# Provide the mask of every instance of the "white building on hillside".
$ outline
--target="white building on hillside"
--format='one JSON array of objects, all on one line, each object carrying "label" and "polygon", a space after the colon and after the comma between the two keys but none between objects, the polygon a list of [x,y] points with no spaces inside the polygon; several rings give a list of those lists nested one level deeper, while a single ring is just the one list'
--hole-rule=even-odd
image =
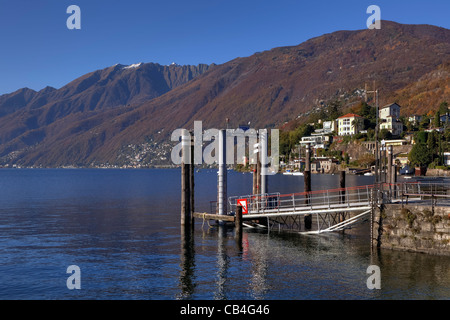
[{"label": "white building on hillside", "polygon": [[398,103],[392,103],[394,104],[390,104],[383,107],[379,110],[379,118],[381,119],[385,119],[390,116],[396,119],[399,119],[400,117],[400,105],[396,104]]},{"label": "white building on hillside", "polygon": [[338,121],[338,135],[340,136],[353,135],[359,133],[360,133],[360,131],[364,129],[364,122],[362,117],[358,115],[354,114],[347,114],[343,116],[342,116],[337,119]]},{"label": "white building on hillside", "polygon": [[403,131],[403,124],[400,120],[400,107],[397,103],[393,103],[385,106],[379,110],[380,126],[380,130],[385,129],[391,132],[392,135],[396,136],[400,136]]}]

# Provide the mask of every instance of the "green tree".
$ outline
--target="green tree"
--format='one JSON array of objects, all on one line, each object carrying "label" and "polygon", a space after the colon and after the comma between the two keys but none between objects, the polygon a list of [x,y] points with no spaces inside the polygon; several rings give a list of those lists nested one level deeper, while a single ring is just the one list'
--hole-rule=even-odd
[{"label": "green tree", "polygon": [[342,104],[341,102],[336,100],[336,101],[331,102],[327,107],[327,120],[332,121],[330,120],[334,120],[343,115],[341,109],[342,111]]},{"label": "green tree", "polygon": [[427,142],[427,146],[429,151],[432,155],[433,159],[437,153],[438,143],[438,133],[435,131],[433,131],[428,134]]},{"label": "green tree", "polygon": [[360,114],[364,119],[364,127],[367,128],[375,129],[376,125],[376,108],[369,105],[365,102],[363,102],[361,106],[360,113]]},{"label": "green tree", "polygon": [[418,131],[420,132],[415,133],[414,137],[417,144],[418,143],[427,143],[428,137],[428,132],[422,131]]},{"label": "green tree", "polygon": [[[313,131],[314,133],[314,128],[308,124],[304,124],[291,131],[282,131],[280,134],[280,154],[286,156],[286,159],[289,159],[289,155],[293,153],[299,154],[294,149],[296,145],[298,145],[301,138],[305,136],[309,136]],[[294,152],[291,151],[294,150]]]},{"label": "green tree", "polygon": [[426,129],[430,128],[429,127],[430,121],[430,119],[428,115],[423,115],[421,118],[419,125],[419,128]]},{"label": "green tree", "polygon": [[437,111],[434,117],[434,127],[436,128],[440,127],[441,124],[440,119],[440,115],[441,117],[440,111]]},{"label": "green tree", "polygon": [[439,107],[439,113],[442,115],[447,114],[449,112],[448,103],[449,102],[445,101],[441,103]]},{"label": "green tree", "polygon": [[382,129],[380,132],[379,138],[383,140],[390,139],[392,138],[392,133],[387,129]]},{"label": "green tree", "polygon": [[290,151],[291,151],[289,139],[290,132],[288,131],[281,131],[280,134],[279,138],[280,148],[280,154],[286,156],[286,159],[289,159]]},{"label": "green tree", "polygon": [[412,166],[421,167],[428,166],[432,161],[432,155],[427,146],[425,143],[419,142],[414,145],[411,151],[408,156],[409,161]]}]

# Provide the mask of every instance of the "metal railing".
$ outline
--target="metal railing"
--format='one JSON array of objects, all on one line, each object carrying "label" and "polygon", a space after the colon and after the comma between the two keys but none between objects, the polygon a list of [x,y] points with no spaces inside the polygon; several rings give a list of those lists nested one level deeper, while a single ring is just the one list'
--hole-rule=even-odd
[{"label": "metal railing", "polygon": [[[445,201],[450,200],[450,184],[443,182],[420,182],[416,183],[403,183],[397,188],[401,189],[401,204],[408,204],[410,198],[417,198],[421,201],[430,201],[433,206],[437,204],[438,199]],[[396,197],[398,198],[398,194]]]},{"label": "metal railing", "polygon": [[352,210],[361,207],[366,207],[371,206],[373,185],[366,186],[343,188],[328,190],[305,192],[300,193],[282,194],[278,193],[264,194],[229,197],[228,202],[229,211],[235,212],[238,204],[238,200],[245,200],[247,204],[247,215],[250,216],[265,214],[275,214],[306,213],[310,211],[345,210]]},{"label": "metal railing", "polygon": [[[411,201],[423,201],[432,200],[432,205],[436,205],[438,198],[443,199],[450,202],[450,183],[441,182],[402,182],[404,183],[370,185],[344,188],[287,194],[273,193],[229,197],[227,205],[229,214],[234,214],[239,200],[245,200],[247,204],[247,212],[244,216],[250,217],[258,215],[272,214],[285,215],[296,213],[320,212],[335,211],[345,211],[362,210],[368,207],[384,203],[396,203],[407,204]],[[216,201],[210,201],[211,213],[216,213]]]}]

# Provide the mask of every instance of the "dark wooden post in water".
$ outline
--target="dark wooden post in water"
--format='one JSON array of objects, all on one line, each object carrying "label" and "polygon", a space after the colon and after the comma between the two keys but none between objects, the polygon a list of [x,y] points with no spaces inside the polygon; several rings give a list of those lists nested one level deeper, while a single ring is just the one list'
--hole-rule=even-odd
[{"label": "dark wooden post in water", "polygon": [[191,230],[185,226],[181,227],[181,242],[180,265],[181,269],[180,273],[179,282],[181,290],[183,297],[188,298],[194,293],[195,284],[193,280],[195,265],[194,236]]},{"label": "dark wooden post in water", "polygon": [[[346,187],[346,172],[347,171],[344,170],[340,171],[339,186],[340,189],[345,189]],[[346,191],[345,190],[341,190],[341,198],[340,202],[343,203],[345,202]]]},{"label": "dark wooden post in water", "polygon": [[[304,192],[308,192],[307,193],[311,191],[311,168],[310,149],[310,145],[308,144],[306,145],[305,160],[304,180]],[[309,205],[310,201],[309,194],[307,194],[306,197],[305,203]]]},{"label": "dark wooden post in water", "polygon": [[[310,148],[310,144],[306,144],[305,155],[305,161],[304,180],[304,184],[305,200],[305,204],[309,205],[310,203],[310,196],[309,192],[311,192],[311,175]],[[312,223],[312,217],[311,213],[304,216],[305,229],[311,229]]]},{"label": "dark wooden post in water", "polygon": [[190,146],[191,138],[189,133],[182,136],[182,152],[181,175],[181,226],[189,226],[191,222],[191,203],[190,190],[191,186],[190,181]]},{"label": "dark wooden post in water", "polygon": [[241,247],[242,245],[242,232],[243,228],[242,213],[242,206],[240,205],[238,205],[236,210],[235,221],[235,232],[236,240],[239,246]]},{"label": "dark wooden post in water", "polygon": [[[346,189],[346,172],[345,170],[341,170],[340,172],[339,185],[341,198],[340,196],[340,203],[345,203],[346,192],[345,187]],[[345,212],[341,212],[340,215],[340,221],[344,221],[345,219]]]}]

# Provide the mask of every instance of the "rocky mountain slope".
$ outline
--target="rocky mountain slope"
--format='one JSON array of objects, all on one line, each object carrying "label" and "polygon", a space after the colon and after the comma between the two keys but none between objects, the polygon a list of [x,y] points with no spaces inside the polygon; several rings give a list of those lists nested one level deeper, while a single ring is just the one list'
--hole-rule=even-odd
[{"label": "rocky mountain slope", "polygon": [[[0,97],[0,156],[2,163],[42,166],[128,164],[171,164],[167,153],[174,144],[170,139],[170,133],[177,128],[192,128],[193,120],[202,120],[204,129],[225,127],[225,118],[230,119],[230,127],[245,123],[254,128],[277,127],[322,106],[322,102],[341,97],[347,94],[361,91],[365,85],[375,82],[380,94],[380,105],[396,101],[412,104],[417,100],[412,97],[417,94],[427,77],[435,78],[438,73],[441,79],[434,84],[441,92],[434,91],[434,102],[448,95],[448,80],[445,76],[446,64],[450,59],[450,30],[428,25],[406,25],[384,21],[380,30],[339,31],[311,39],[297,46],[277,48],[212,67],[204,66],[191,73],[187,66],[183,76],[173,77],[169,71],[150,84],[142,83],[144,74],[152,74],[155,65],[139,74],[120,65],[89,74],[58,90],[47,88],[47,94],[33,93],[25,89],[15,97]],[[428,110],[439,106],[423,104],[419,106],[405,105],[405,110]],[[106,74],[131,74],[114,81]],[[127,81],[141,84],[135,87],[123,85]],[[35,101],[48,101],[42,106]],[[59,97],[58,103],[50,97]],[[133,71],[139,71],[144,65]]]}]

